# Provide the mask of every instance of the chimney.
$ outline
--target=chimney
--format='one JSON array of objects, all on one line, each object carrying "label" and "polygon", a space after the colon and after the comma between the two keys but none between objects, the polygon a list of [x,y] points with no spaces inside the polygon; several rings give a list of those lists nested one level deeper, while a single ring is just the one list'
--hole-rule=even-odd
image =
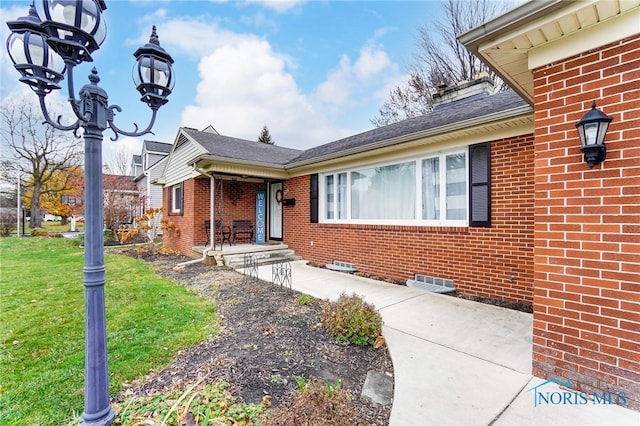
[{"label": "chimney", "polygon": [[494,93],[494,83],[486,71],[478,74],[474,80],[470,81],[462,81],[453,87],[448,87],[445,85],[438,86],[437,91],[432,97],[432,104],[434,109],[440,105],[447,104],[479,94],[484,94],[488,95]]}]

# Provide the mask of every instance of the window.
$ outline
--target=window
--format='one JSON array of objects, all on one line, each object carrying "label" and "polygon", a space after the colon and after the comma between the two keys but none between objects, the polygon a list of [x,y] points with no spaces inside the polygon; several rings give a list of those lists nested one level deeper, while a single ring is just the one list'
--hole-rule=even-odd
[{"label": "window", "polygon": [[422,160],[422,220],[440,220],[440,180],[439,157]]},{"label": "window", "polygon": [[73,206],[74,205],[81,205],[82,201],[79,197],[67,195],[62,195],[60,199],[61,204]]},{"label": "window", "polygon": [[170,212],[175,214],[176,213],[182,213],[183,201],[183,188],[182,184],[178,184],[171,187],[170,192]]},{"label": "window", "polygon": [[458,154],[446,155],[446,220],[466,220],[467,216],[467,198],[466,194],[467,180],[467,176],[466,157],[465,153],[456,153]]},{"label": "window", "polygon": [[335,214],[334,197],[335,199],[334,175],[326,175],[325,178],[325,206],[326,210],[325,217],[328,219],[334,219]]},{"label": "window", "polygon": [[469,176],[469,152],[464,148],[402,162],[326,174],[322,175],[319,195],[321,219],[327,221],[365,222],[370,223],[422,224],[468,226],[469,214],[470,181]]},{"label": "window", "polygon": [[415,219],[416,186],[415,167],[415,161],[385,166],[351,171],[351,219],[377,219],[398,220]]},{"label": "window", "polygon": [[347,219],[347,173],[340,173],[336,175],[325,175],[325,218],[330,219]]}]

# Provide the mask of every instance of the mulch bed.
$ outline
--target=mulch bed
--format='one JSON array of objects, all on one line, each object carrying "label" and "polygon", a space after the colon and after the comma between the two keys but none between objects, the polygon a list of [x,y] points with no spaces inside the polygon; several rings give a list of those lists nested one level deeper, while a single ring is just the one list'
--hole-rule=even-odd
[{"label": "mulch bed", "polygon": [[[234,392],[249,403],[260,403],[266,395],[271,396],[272,410],[282,405],[297,387],[295,377],[319,377],[334,383],[337,378],[341,386],[353,395],[353,402],[362,419],[369,425],[388,425],[391,406],[375,406],[360,397],[363,384],[369,369],[393,375],[393,365],[386,346],[377,349],[339,343],[320,326],[321,302],[315,299],[310,306],[296,302],[300,293],[264,281],[250,279],[230,268],[208,266],[203,263],[188,265],[179,271],[172,268],[185,258],[158,255],[144,258],[153,264],[158,274],[173,280],[217,305],[221,319],[220,331],[216,338],[180,352],[172,365],[135,383],[123,393],[122,398],[134,396],[147,396],[172,390],[183,390],[204,377],[203,383],[212,383],[218,380],[224,380],[230,383]],[[133,250],[130,255],[137,256]]]}]

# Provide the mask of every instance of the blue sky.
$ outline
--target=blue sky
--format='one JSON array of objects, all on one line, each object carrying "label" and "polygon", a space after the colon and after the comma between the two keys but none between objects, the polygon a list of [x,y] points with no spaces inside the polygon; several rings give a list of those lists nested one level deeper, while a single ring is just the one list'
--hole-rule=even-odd
[{"label": "blue sky", "polygon": [[[403,82],[414,51],[417,27],[435,21],[441,11],[438,1],[196,1],[122,0],[108,2],[105,14],[108,29],[107,40],[93,55],[94,63],[77,66],[74,79],[77,88],[84,84],[92,66],[97,67],[101,80],[100,85],[109,93],[109,103],[121,106],[123,110],[116,118],[116,126],[129,131],[135,122],[140,126],[146,126],[150,114],[133,86],[131,71],[134,63],[133,52],[148,41],[152,24],[157,26],[161,45],[173,56],[177,82],[168,104],[161,108],[153,135],[104,142],[105,162],[109,162],[112,152],[120,150],[138,153],[143,139],[173,142],[180,125],[201,129],[211,124],[222,134],[256,141],[263,125],[267,125],[276,145],[302,149],[328,142],[372,128],[370,121],[387,98],[390,87]],[[3,102],[14,102],[24,96],[37,98],[17,81],[18,74],[12,67],[5,50],[0,55],[0,94]],[[1,1],[2,40],[9,35],[5,22],[26,15],[30,1]],[[66,88],[51,95],[53,101],[63,102],[67,98]]]}]

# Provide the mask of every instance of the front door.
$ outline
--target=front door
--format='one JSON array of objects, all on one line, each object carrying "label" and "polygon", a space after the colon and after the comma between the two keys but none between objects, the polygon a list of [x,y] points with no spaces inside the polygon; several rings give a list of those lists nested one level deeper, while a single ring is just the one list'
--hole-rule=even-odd
[{"label": "front door", "polygon": [[282,241],[283,237],[283,212],[282,208],[283,204],[282,182],[275,183],[271,183],[269,191],[269,239]]}]

